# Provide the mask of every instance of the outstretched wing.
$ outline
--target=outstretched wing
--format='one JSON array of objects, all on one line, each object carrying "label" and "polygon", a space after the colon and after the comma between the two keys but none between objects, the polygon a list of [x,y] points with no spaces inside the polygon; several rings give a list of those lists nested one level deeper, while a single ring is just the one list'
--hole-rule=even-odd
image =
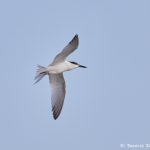
[{"label": "outstretched wing", "polygon": [[65,60],[67,56],[71,54],[71,53],[75,51],[75,49],[77,49],[79,42],[78,35],[76,34],[73,38],[68,44],[65,48],[64,46],[64,49],[58,54],[57,54],[52,63],[52,65],[59,63]]},{"label": "outstretched wing", "polygon": [[52,110],[54,119],[56,120],[60,114],[63,106],[65,95],[66,91],[65,90],[65,81],[62,73],[58,74],[50,74],[49,77],[50,82],[51,86],[51,96]]}]

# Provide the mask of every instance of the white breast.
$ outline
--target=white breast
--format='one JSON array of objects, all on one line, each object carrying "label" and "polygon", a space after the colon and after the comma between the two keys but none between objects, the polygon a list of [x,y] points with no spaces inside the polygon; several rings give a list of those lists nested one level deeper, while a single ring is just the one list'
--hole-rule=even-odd
[{"label": "white breast", "polygon": [[73,64],[67,61],[61,63],[51,66],[50,66],[47,68],[49,73],[52,74],[56,74],[71,70],[72,69],[77,68],[75,67],[78,67]]}]

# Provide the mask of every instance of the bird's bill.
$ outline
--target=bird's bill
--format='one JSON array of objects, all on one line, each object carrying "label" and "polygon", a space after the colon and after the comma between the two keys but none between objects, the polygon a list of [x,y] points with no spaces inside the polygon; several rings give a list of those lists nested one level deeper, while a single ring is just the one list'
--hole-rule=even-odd
[{"label": "bird's bill", "polygon": [[79,65],[79,66],[79,67],[86,68],[88,67],[81,65]]}]

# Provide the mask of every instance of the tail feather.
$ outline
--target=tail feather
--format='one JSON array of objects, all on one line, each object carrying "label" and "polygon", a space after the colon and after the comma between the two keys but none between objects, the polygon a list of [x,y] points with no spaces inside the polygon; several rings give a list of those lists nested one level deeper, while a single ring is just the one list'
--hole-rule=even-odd
[{"label": "tail feather", "polygon": [[37,80],[33,83],[35,84],[41,80],[47,73],[47,68],[39,65],[37,66],[38,68],[36,72],[36,75],[34,79]]}]

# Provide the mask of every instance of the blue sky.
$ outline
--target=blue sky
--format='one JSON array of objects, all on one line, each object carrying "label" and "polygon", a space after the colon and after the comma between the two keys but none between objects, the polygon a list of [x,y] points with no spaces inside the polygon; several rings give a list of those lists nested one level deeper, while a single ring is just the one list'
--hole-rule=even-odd
[{"label": "blue sky", "polygon": [[[0,1],[0,38],[1,42],[0,47],[0,65],[1,71],[0,86],[1,90],[0,99],[0,116],[1,120],[0,129],[0,149],[7,150],[34,150],[47,150],[51,149],[60,150],[65,150],[69,149],[74,150],[82,150],[101,149],[105,150],[114,149],[121,149],[119,144],[143,144],[148,143],[150,138],[149,129],[150,125],[149,116],[150,112],[149,108],[150,104],[150,58],[150,22],[149,18],[150,14],[150,2],[147,0],[128,0],[124,1],[118,0],[110,1],[112,0],[72,1],[66,0],[60,1],[42,0],[44,1],[27,0],[25,1],[13,0]],[[76,61],[88,67],[87,69],[76,69],[70,72],[65,73],[67,88],[67,92],[63,109],[59,119],[54,121],[51,112],[51,103],[50,99],[51,93],[47,76],[36,85],[32,86],[37,64],[46,66],[51,62],[53,58],[72,38],[77,32],[79,36],[80,44],[77,50],[67,59]]]}]

